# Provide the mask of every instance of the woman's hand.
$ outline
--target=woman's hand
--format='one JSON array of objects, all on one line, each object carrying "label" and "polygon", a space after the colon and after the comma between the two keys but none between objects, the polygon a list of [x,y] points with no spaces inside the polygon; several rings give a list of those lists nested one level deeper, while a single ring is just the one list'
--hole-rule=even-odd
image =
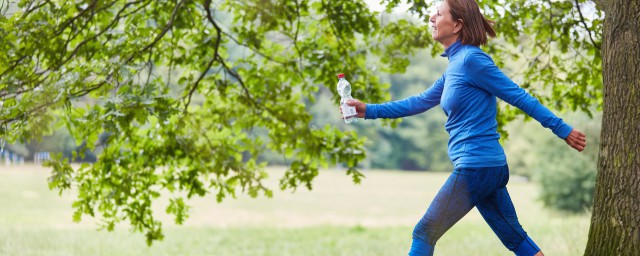
[{"label": "woman's hand", "polygon": [[569,135],[565,138],[565,142],[572,147],[578,151],[583,151],[586,146],[586,135],[580,131],[576,129],[573,129]]},{"label": "woman's hand", "polygon": [[[358,119],[359,118],[363,118],[365,117],[366,109],[366,104],[357,100],[353,99],[355,100],[351,100],[347,101],[347,105],[352,106],[354,106],[356,109]],[[342,115],[342,107],[340,107],[340,111]]]}]

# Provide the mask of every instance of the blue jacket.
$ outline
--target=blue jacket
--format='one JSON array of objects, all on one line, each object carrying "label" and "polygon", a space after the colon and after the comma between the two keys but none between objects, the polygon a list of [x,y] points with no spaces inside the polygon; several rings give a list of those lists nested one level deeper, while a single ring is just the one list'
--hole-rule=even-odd
[{"label": "blue jacket", "polygon": [[508,103],[520,109],[546,127],[552,130],[554,134],[563,139],[567,137],[573,128],[557,117],[537,100],[503,74],[490,57],[477,46],[465,45],[458,41],[446,49],[442,57],[448,57],[449,64],[444,74],[432,86],[422,93],[401,100],[378,104],[367,104],[365,118],[369,119],[384,118],[397,118],[419,114],[439,104],[448,118],[445,127],[450,136],[448,144],[448,155],[456,168],[501,166],[507,164],[503,148],[499,143],[500,136],[497,130],[497,105],[496,96]]}]

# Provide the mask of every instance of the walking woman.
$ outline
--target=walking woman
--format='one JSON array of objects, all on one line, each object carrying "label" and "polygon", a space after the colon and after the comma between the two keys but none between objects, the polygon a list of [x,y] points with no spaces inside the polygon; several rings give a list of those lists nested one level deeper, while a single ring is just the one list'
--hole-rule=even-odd
[{"label": "walking woman", "polygon": [[430,19],[433,39],[442,44],[446,49],[442,56],[448,58],[449,64],[444,74],[429,88],[420,94],[396,101],[379,104],[366,104],[356,100],[347,103],[351,106],[355,106],[359,117],[367,119],[386,118],[398,118],[418,114],[440,104],[448,118],[444,127],[450,136],[448,147],[448,153],[455,169],[429,206],[424,216],[415,227],[409,256],[433,255],[435,244],[442,235],[473,208],[477,207],[482,216],[505,246],[519,256],[543,255],[540,249],[519,224],[513,204],[506,187],[509,177],[507,162],[497,131],[497,104],[496,97],[524,111],[576,150],[582,151],[586,145],[585,135],[564,122],[501,72],[490,57],[478,47],[487,43],[488,36],[495,37],[494,23],[483,17],[475,0],[444,0]]}]

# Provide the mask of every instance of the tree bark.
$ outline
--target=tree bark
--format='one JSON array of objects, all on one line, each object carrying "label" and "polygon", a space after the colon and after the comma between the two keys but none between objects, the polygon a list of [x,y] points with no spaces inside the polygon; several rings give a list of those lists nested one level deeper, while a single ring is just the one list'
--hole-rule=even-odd
[{"label": "tree bark", "polygon": [[633,255],[640,255],[640,21],[640,4],[638,0],[603,0],[598,2],[599,6],[605,10],[604,32],[602,53],[603,59],[604,101],[600,153],[598,161],[598,172],[590,230],[585,255],[601,256],[616,255],[626,256]]}]

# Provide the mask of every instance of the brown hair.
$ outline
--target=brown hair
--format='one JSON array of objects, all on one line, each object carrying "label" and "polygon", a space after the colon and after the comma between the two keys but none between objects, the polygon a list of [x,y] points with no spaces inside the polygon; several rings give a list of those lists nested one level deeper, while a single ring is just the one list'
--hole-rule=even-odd
[{"label": "brown hair", "polygon": [[493,27],[496,22],[486,19],[481,13],[479,7],[475,0],[445,0],[449,6],[452,17],[454,21],[462,20],[463,24],[459,38],[463,44],[479,46],[487,43],[487,37],[496,37],[496,33]]}]

